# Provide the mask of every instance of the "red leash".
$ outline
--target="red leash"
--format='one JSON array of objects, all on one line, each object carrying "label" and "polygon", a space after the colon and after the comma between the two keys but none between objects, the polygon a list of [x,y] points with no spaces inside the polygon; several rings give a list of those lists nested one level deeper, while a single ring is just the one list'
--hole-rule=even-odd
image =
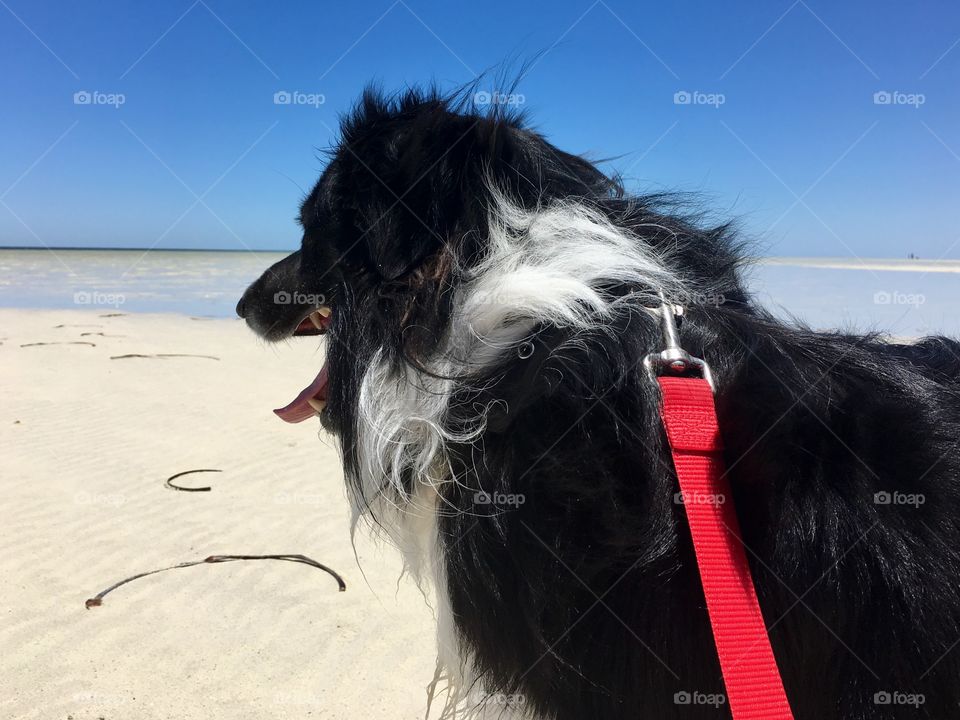
[{"label": "red leash", "polygon": [[[792,715],[761,612],[741,536],[722,452],[722,443],[714,402],[712,377],[706,364],[684,352],[676,342],[675,310],[664,303],[662,309],[667,350],[650,356],[645,364],[660,386],[663,399],[661,414],[672,454],[687,517],[732,717],[736,720],[792,720]],[[700,370],[704,377],[658,375],[657,369],[668,373],[686,373],[692,368]]]}]

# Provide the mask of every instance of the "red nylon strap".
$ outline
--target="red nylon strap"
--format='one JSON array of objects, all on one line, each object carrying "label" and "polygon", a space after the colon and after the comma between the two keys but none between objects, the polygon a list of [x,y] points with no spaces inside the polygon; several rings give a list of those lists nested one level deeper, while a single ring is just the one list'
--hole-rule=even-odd
[{"label": "red nylon strap", "polygon": [[683,499],[730,708],[733,720],[793,720],[758,602],[739,528],[722,455],[722,446],[712,390],[707,381],[699,378],[660,376],[658,380],[663,396],[662,417],[671,449]]}]

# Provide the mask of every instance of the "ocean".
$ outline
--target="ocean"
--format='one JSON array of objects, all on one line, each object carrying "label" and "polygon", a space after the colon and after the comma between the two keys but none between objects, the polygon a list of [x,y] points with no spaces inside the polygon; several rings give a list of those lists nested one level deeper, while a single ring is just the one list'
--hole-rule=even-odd
[{"label": "ocean", "polygon": [[[246,286],[285,254],[268,252],[0,249],[0,307],[63,309],[93,308],[105,312],[168,312],[204,317],[233,317],[235,304]],[[938,333],[960,336],[960,261],[947,261],[829,258],[758,258],[747,272],[748,285],[760,302],[781,318],[794,318],[817,329],[874,330],[903,338]]]}]

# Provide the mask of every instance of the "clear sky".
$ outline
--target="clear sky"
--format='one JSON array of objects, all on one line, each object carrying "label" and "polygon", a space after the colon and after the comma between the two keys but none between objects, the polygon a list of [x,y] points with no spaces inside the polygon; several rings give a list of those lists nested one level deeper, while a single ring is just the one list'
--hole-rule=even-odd
[{"label": "clear sky", "polygon": [[[517,92],[539,129],[563,149],[600,158],[621,156],[608,166],[623,171],[633,189],[694,190],[718,218],[735,217],[768,254],[960,258],[960,5],[952,0],[909,2],[901,0],[769,0],[737,3],[562,0],[541,3],[374,0],[367,2],[168,0],[160,2],[0,0],[0,245],[288,249],[300,242],[293,219],[301,197],[323,169],[317,150],[334,140],[338,117],[371,79],[391,90],[433,79],[451,88],[508,59],[536,59]],[[290,104],[274,103],[277,92],[298,93]]]}]

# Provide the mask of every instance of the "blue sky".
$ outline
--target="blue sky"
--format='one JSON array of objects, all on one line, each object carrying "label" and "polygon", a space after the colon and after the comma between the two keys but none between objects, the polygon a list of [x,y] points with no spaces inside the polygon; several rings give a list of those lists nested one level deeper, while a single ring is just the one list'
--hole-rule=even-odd
[{"label": "blue sky", "polygon": [[[171,0],[155,3],[0,0],[0,153],[0,245],[256,249],[290,249],[300,241],[293,219],[300,199],[323,168],[316,150],[334,139],[337,119],[371,79],[391,88],[433,80],[452,87],[509,58],[538,58],[518,90],[537,127],[561,148],[599,158],[622,156],[608,167],[622,170],[632,188],[697,191],[718,219],[732,217],[770,254],[893,257],[960,258],[960,7],[954,2],[779,0],[734,3],[577,1],[460,3],[390,0],[356,3]],[[274,104],[275,92],[299,92],[305,104]]]}]

